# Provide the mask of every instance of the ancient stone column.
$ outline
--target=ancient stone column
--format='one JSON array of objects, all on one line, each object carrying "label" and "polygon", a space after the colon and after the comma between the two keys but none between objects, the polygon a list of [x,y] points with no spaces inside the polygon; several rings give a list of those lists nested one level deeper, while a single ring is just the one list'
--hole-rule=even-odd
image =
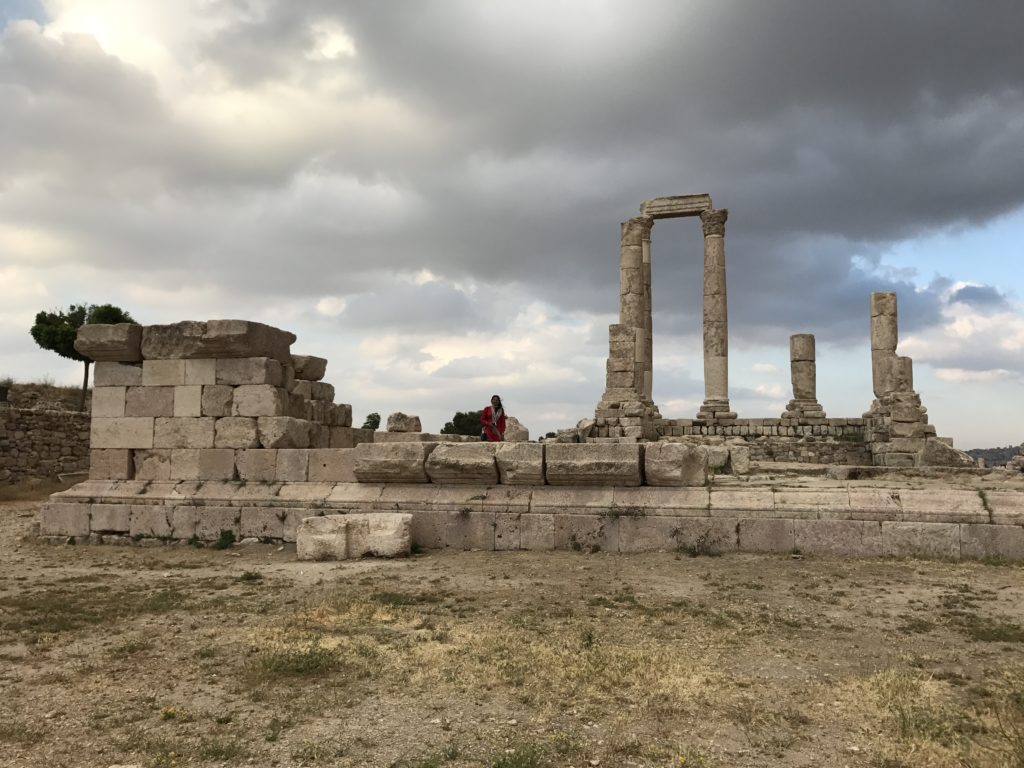
[{"label": "ancient stone column", "polygon": [[697,415],[698,419],[708,420],[713,419],[736,418],[736,414],[730,411],[728,395],[728,339],[724,231],[728,213],[727,209],[708,209],[699,214],[703,224],[704,242],[704,267],[703,326],[705,399]]},{"label": "ancient stone column", "polygon": [[871,339],[872,371],[872,384],[875,397],[880,398],[889,390],[889,371],[895,354],[898,340],[896,292],[872,292],[870,301],[871,315],[870,335]]},{"label": "ancient stone column", "polygon": [[643,336],[642,361],[642,380],[641,393],[645,400],[652,400],[653,384],[653,340],[652,311],[651,276],[651,231],[653,224],[653,219],[646,229],[642,241],[642,268],[645,324]]},{"label": "ancient stone column", "polygon": [[648,339],[651,326],[651,306],[649,290],[650,272],[649,252],[651,231],[653,219],[646,217],[635,217],[622,224],[620,247],[620,325],[632,329],[633,339],[632,381],[627,385],[634,389],[639,399],[645,395],[645,372],[650,366],[649,343]]},{"label": "ancient stone column", "polygon": [[790,336],[791,375],[793,398],[788,405],[786,411],[782,414],[782,418],[810,419],[814,418],[821,419],[825,418],[825,414],[816,398],[816,370],[815,337],[811,334],[798,334]]}]

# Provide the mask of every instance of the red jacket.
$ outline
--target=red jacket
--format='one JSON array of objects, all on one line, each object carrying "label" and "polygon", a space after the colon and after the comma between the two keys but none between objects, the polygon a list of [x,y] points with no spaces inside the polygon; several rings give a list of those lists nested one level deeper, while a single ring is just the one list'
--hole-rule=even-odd
[{"label": "red jacket", "polygon": [[497,442],[502,441],[506,427],[506,418],[503,408],[500,416],[497,421],[497,433],[492,426],[492,406],[486,406],[481,413],[481,419],[482,431],[488,442]]}]

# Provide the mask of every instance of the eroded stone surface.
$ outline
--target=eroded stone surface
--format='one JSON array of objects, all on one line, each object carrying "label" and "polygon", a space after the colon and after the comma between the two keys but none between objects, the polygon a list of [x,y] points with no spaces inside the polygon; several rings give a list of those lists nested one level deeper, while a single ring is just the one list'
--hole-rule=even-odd
[{"label": "eroded stone surface", "polygon": [[256,322],[240,320],[211,320],[206,322],[188,321],[167,325],[146,326],[143,330],[141,348],[144,359],[235,358],[258,357],[270,357],[285,363],[291,364],[290,345],[297,339],[292,333]]},{"label": "eroded stone surface", "polygon": [[296,551],[298,560],[340,560],[371,555],[379,557],[394,557],[408,555],[410,551],[412,515],[405,513],[352,513],[352,514],[309,517],[303,519],[296,536]]}]

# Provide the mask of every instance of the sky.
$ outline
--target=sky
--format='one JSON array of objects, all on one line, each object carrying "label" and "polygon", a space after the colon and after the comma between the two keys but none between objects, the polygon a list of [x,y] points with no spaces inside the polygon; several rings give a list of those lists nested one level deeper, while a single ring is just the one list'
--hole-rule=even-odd
[{"label": "sky", "polygon": [[[481,409],[495,392],[536,437],[591,416],[603,390],[609,324],[617,322],[619,225],[651,197],[705,192],[730,213],[726,230],[731,402],[741,417],[779,417],[790,397],[788,336],[799,332],[817,335],[818,398],[830,417],[858,417],[870,406],[869,292],[897,291],[901,353],[914,357],[915,383],[934,425],[963,449],[1024,442],[1024,6],[1017,0],[989,0],[981,6],[953,0],[772,0],[757,3],[734,0],[424,0],[420,2],[308,0],[0,0],[0,376],[78,384],[81,365],[37,348],[28,333],[36,312],[82,302],[119,304],[144,324],[220,318],[256,319],[297,333],[294,352],[329,358],[328,379],[359,420],[369,412],[418,414],[426,431],[437,431],[456,411]],[[703,397],[701,328],[702,242],[699,220],[660,220],[653,230],[654,398],[666,418],[692,418]]]}]

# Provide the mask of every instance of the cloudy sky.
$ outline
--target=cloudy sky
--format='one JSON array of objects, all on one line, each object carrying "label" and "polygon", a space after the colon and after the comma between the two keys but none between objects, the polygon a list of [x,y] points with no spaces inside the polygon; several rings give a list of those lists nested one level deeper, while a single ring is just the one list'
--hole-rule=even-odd
[{"label": "cloudy sky", "polygon": [[[534,436],[590,416],[603,388],[608,324],[617,320],[619,225],[652,196],[706,192],[731,214],[727,227],[732,402],[742,417],[778,416],[789,398],[788,335],[807,331],[818,336],[819,399],[830,416],[859,416],[871,402],[867,296],[875,289],[899,293],[901,353],[914,356],[916,385],[939,431],[965,448],[1020,443],[1024,438],[1024,11],[1021,1],[873,0],[731,2],[727,0],[424,0],[417,2],[310,0],[0,0],[0,375],[75,383],[80,367],[36,348],[28,333],[35,311],[76,302],[117,303],[145,324],[232,316],[260,320],[297,333],[296,351],[329,357],[328,378],[359,419],[370,411],[415,413],[434,431],[457,410],[480,408],[497,391]],[[659,222],[654,229],[655,399],[667,417],[692,417],[702,398],[700,225],[688,219]]]}]

